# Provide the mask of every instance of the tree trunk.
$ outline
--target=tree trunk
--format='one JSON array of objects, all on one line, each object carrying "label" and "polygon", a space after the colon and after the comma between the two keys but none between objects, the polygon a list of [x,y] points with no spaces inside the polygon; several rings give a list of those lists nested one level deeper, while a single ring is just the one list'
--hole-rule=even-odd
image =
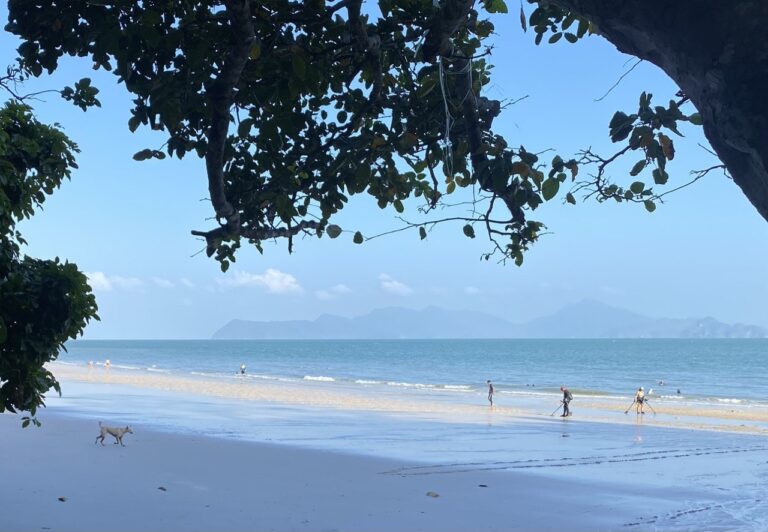
[{"label": "tree trunk", "polygon": [[764,0],[546,0],[551,3],[579,14],[591,21],[598,32],[622,51],[657,65],[672,78],[696,106],[702,117],[705,135],[735,181],[763,218],[768,219],[768,37],[768,1]]}]

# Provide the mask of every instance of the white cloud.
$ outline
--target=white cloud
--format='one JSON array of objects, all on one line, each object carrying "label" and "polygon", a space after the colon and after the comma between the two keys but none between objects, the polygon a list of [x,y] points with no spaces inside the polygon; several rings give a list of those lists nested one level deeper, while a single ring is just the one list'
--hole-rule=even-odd
[{"label": "white cloud", "polygon": [[392,293],[396,295],[405,296],[409,295],[413,293],[413,289],[407,285],[393,278],[387,274],[380,274],[379,276],[380,286],[382,290]]},{"label": "white cloud", "polygon": [[164,288],[172,288],[175,286],[174,283],[169,280],[163,278],[153,277],[152,279],[155,284],[159,287]]},{"label": "white cloud", "polygon": [[112,285],[110,281],[107,277],[103,272],[85,272],[89,283],[92,289],[98,291],[109,291],[112,289]]},{"label": "white cloud", "polygon": [[124,289],[128,289],[128,290],[140,288],[144,284],[141,280],[137,278],[116,276],[112,276],[109,278],[113,286]]},{"label": "white cloud", "polygon": [[181,284],[188,288],[194,288],[197,286],[192,281],[185,277],[179,280],[180,284]]},{"label": "white cloud", "polygon": [[255,274],[238,271],[233,272],[229,277],[216,280],[220,285],[226,287],[264,287],[268,293],[282,294],[295,293],[302,293],[303,289],[293,275],[270,268],[263,274]]},{"label": "white cloud", "polygon": [[144,282],[137,278],[117,276],[109,276],[102,272],[85,272],[86,275],[93,290],[98,291],[110,291],[114,289],[119,289],[134,290],[143,286]]},{"label": "white cloud", "polygon": [[464,288],[464,293],[468,295],[476,295],[481,291],[476,287],[472,286],[468,286]]},{"label": "white cloud", "polygon": [[319,299],[324,300],[334,299],[336,297],[347,294],[353,292],[347,285],[343,284],[338,284],[334,286],[327,289],[319,290],[315,292],[315,296]]}]

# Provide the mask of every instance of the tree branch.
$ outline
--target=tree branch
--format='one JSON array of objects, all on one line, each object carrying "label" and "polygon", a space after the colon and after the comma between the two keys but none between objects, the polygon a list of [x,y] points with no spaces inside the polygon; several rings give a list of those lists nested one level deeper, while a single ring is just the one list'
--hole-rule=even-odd
[{"label": "tree branch", "polygon": [[230,109],[233,103],[236,89],[256,38],[251,18],[251,0],[227,0],[225,3],[230,22],[233,43],[222,69],[207,91],[211,109],[211,124],[207,134],[208,142],[205,156],[211,200],[219,222],[224,224],[221,232],[236,235],[240,233],[240,218],[239,213],[228,200],[226,196],[224,173],[224,152],[231,118]]}]

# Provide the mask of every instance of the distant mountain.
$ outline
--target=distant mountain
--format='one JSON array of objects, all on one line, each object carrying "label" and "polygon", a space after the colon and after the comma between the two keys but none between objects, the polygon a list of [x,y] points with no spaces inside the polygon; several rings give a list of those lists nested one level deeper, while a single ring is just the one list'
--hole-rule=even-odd
[{"label": "distant mountain", "polygon": [[550,315],[519,324],[482,312],[449,310],[432,307],[417,310],[395,307],[378,309],[360,317],[348,318],[332,315],[323,315],[314,320],[274,321],[270,322],[233,320],[214,333],[213,339],[406,339],[469,338],[763,338],[768,336],[768,331],[758,326],[722,323],[711,317],[691,319],[652,318],[591,300],[585,300],[565,307]]},{"label": "distant mountain", "polygon": [[233,320],[214,333],[213,339],[342,339],[461,338],[506,338],[519,336],[518,326],[498,317],[479,312],[446,310],[435,307],[428,307],[422,310],[393,307],[375,310],[365,315],[354,318],[347,318],[331,315],[322,315],[314,321],[274,321],[270,322],[256,321]]},{"label": "distant mountain", "polygon": [[594,300],[586,300],[567,306],[548,316],[532,320],[521,326],[524,331],[524,336],[532,338],[762,338],[768,336],[768,331],[758,326],[738,324],[725,324],[711,317],[687,319],[653,318],[645,316],[623,309],[610,306]]}]

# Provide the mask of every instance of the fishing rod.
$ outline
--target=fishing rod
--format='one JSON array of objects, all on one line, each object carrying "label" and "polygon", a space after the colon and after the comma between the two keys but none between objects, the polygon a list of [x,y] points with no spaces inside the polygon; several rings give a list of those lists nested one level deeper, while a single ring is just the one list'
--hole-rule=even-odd
[{"label": "fishing rod", "polygon": [[636,399],[629,405],[629,407],[625,410],[625,414],[627,414],[629,410],[630,409],[631,409],[633,405],[637,402]]},{"label": "fishing rod", "polygon": [[562,408],[563,402],[564,401],[559,402],[561,403],[550,415],[550,416],[554,416],[555,413]]}]

